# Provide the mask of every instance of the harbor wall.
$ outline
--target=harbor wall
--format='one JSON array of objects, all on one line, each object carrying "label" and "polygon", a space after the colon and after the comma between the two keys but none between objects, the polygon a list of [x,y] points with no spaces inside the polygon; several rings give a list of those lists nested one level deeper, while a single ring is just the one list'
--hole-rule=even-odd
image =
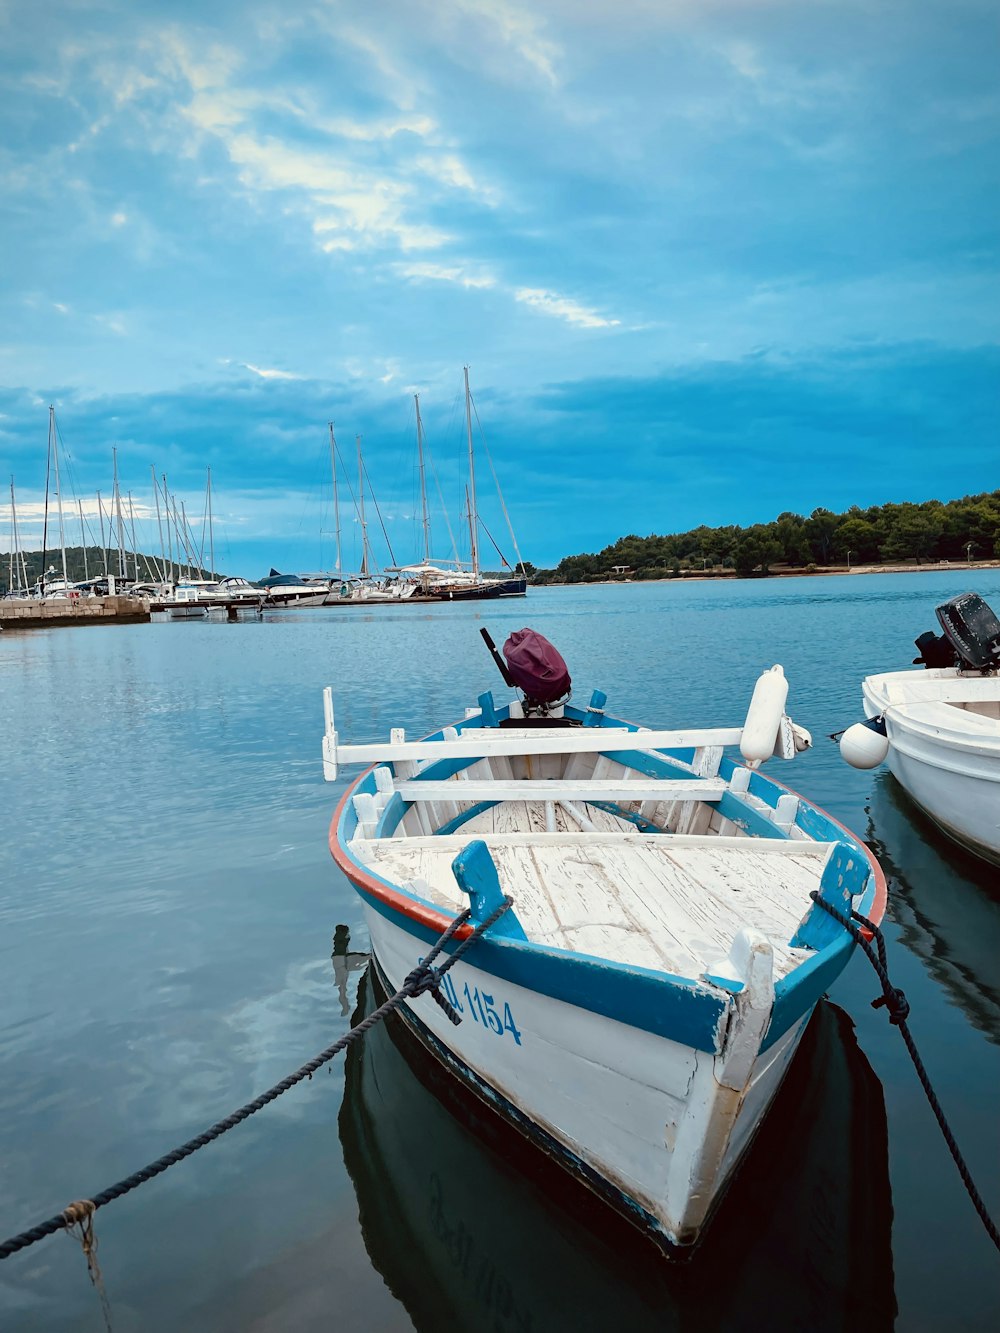
[{"label": "harbor wall", "polygon": [[9,629],[95,624],[148,622],[151,618],[148,599],[118,595],[118,596],[40,599],[0,599],[0,628]]}]

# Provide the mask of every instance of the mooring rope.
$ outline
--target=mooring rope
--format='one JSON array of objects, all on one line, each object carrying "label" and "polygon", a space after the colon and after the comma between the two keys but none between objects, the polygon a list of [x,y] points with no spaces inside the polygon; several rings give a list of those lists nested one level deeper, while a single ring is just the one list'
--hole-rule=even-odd
[{"label": "mooring rope", "polygon": [[216,1139],[305,1079],[398,1008],[405,1001],[429,992],[454,1025],[461,1022],[460,1016],[440,991],[441,980],[470,947],[512,906],[513,898],[506,897],[485,920],[477,924],[439,967],[430,966],[457,932],[471,917],[470,908],[458,915],[416,968],[408,974],[399,990],[381,1006],[333,1044],[256,1098],[189,1141],[114,1184],[91,1196],[68,1205],[62,1212],[0,1243],[0,1259],[4,1259],[58,1231],[80,1225],[84,1230],[87,1243],[83,1246],[90,1266],[94,1244],[92,1228],[93,1212],[152,1179]]},{"label": "mooring rope", "polygon": [[[891,1025],[898,1028],[909,1053],[918,1077],[971,1200],[990,1238],[1000,1251],[1000,1231],[990,1216],[975,1184],[931,1083],[907,1024],[910,1007],[903,991],[893,985],[888,973],[885,943],[881,928],[853,909],[849,918],[819,896],[818,891],[811,891],[810,896],[815,903],[842,925],[862,948],[878,977],[882,987],[882,994],[871,1003],[873,1008],[886,1007]],[[876,944],[877,952],[855,922],[871,932]]]}]

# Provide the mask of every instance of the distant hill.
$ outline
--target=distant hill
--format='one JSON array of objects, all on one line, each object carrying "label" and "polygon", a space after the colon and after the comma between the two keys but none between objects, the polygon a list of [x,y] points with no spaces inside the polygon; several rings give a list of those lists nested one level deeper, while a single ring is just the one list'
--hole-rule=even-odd
[{"label": "distant hill", "polygon": [[750,526],[698,527],[687,532],[645,537],[628,534],[596,554],[585,553],[565,557],[554,570],[538,571],[533,583],[597,581],[615,575],[638,579],[677,576],[687,571],[732,572],[744,576],[767,576],[775,565],[806,569],[811,566],[982,561],[1000,557],[1000,490],[942,502],[885,504],[864,509],[854,506],[840,514],[818,507],[808,517],[785,511],[772,522]]},{"label": "distant hill", "polygon": [[[107,570],[117,577],[119,570],[119,557],[117,549],[106,551],[94,546],[85,548],[79,546],[66,548],[67,575],[71,582],[103,576]],[[159,581],[157,557],[138,553],[139,577],[140,581]],[[42,571],[42,551],[23,552],[29,586],[33,586]],[[5,593],[10,587],[11,558],[9,553],[0,553],[0,587]],[[56,577],[62,578],[62,552],[49,550],[46,554],[45,569],[54,568]],[[182,566],[185,573],[196,578],[213,578],[220,577],[204,570]],[[127,578],[134,578],[136,556],[129,552],[126,556]],[[18,587],[18,576],[15,569],[13,586]]]}]

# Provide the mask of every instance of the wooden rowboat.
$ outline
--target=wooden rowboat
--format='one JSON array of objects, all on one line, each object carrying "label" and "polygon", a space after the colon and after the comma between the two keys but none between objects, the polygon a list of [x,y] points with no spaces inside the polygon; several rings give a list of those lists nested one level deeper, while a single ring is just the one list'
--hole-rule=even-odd
[{"label": "wooden rowboat", "polygon": [[[447,974],[443,989],[462,1020],[456,1027],[428,995],[407,1002],[408,1015],[426,1039],[479,1094],[590,1186],[668,1247],[696,1242],[779,1087],[816,1003],[845,966],[855,945],[847,932],[809,898],[813,890],[844,913],[854,907],[877,924],[885,907],[885,879],[866,847],[832,818],[757,769],[766,754],[792,757],[809,739],[783,714],[787,687],[779,666],[761,677],[743,727],[674,731],[650,730],[607,716],[600,691],[586,708],[528,700],[499,705],[489,692],[456,724],[415,743],[394,729],[388,742],[345,746],[336,732],[331,692],[325,691],[324,768],[332,781],[343,763],[374,764],[347,789],[332,820],[330,851],[363,900],[376,965],[388,990],[396,991],[427,949],[471,902],[473,924],[485,920],[508,893],[514,904]],[[742,761],[724,756],[726,746],[741,746]]]}]

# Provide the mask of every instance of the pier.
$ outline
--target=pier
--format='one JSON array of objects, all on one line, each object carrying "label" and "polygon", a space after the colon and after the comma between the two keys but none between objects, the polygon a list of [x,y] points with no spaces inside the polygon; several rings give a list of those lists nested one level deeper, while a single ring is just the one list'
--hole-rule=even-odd
[{"label": "pier", "polygon": [[149,602],[145,598],[120,595],[99,597],[55,598],[48,599],[28,598],[0,598],[0,629],[14,629],[74,625],[142,623],[150,620]]}]

